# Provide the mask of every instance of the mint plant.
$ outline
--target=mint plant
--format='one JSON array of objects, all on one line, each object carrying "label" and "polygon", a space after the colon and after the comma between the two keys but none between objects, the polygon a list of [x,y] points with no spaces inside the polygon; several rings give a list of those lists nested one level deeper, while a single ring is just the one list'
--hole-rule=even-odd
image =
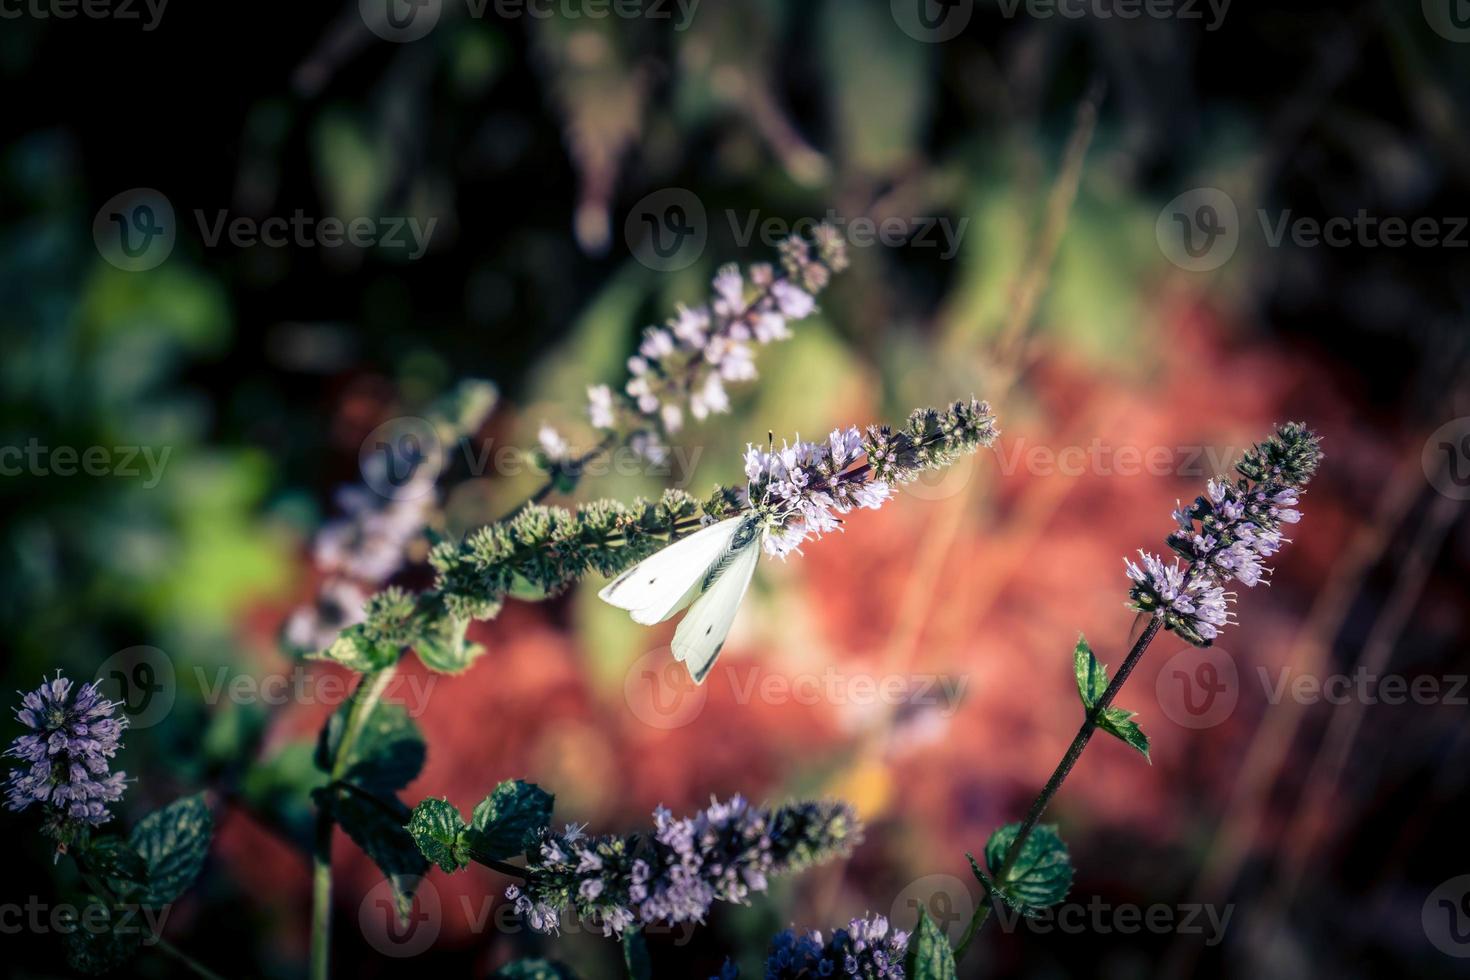
[{"label": "mint plant", "polygon": [[[636,980],[653,975],[644,927],[703,923],[716,903],[750,903],[776,877],[846,856],[862,839],[861,823],[848,803],[820,799],[759,806],[738,795],[681,818],[660,807],[639,833],[589,835],[581,825],[552,826],[553,793],[520,779],[503,779],[467,815],[445,798],[406,801],[401,794],[422,771],[427,745],[413,717],[382,696],[410,651],[435,674],[460,675],[486,653],[466,637],[470,622],[496,617],[509,598],[540,599],[561,594],[591,574],[613,577],[714,524],[740,516],[768,554],[785,559],[843,525],[854,510],[880,508],[902,484],[994,443],[998,430],[989,404],[972,398],[914,411],[900,426],[840,427],[822,441],[751,444],[744,456],[745,483],[696,496],[671,488],[653,500],[595,500],[563,508],[545,500],[578,489],[590,461],[621,446],[656,461],[682,427],[729,409],[726,385],[754,379],[757,348],[786,338],[847,261],[839,234],[823,226],[810,241],[792,237],[781,248],[781,265],[719,269],[710,301],[645,332],[620,387],[589,387],[587,418],[600,437],[593,449],[577,455],[557,431],[543,425],[534,459],[544,478],[539,490],[501,519],[451,539],[436,522],[439,467],[416,441],[364,465],[368,486],[391,470],[393,494],[348,487],[338,496],[341,514],[317,535],[314,557],[327,576],[317,603],[292,615],[282,640],[311,660],[331,662],[357,675],[354,692],[317,735],[311,969],[314,980],[331,974],[332,842],[339,826],[388,879],[400,917],[410,914],[415,888],[432,865],[453,874],[477,863],[511,879],[503,894],[533,931],[553,935],[570,915],[619,941],[624,968]],[[1194,646],[1207,647],[1234,621],[1235,583],[1250,588],[1269,579],[1265,562],[1289,542],[1283,531],[1300,520],[1299,501],[1322,459],[1318,438],[1302,423],[1288,423],[1243,456],[1235,478],[1213,478],[1199,498],[1175,511],[1169,561],[1147,551],[1125,565],[1129,607],[1144,619],[1142,632],[1113,674],[1081,636],[1071,652],[1083,720],[1069,748],[1022,820],[997,829],[969,864],[986,897],[955,948],[923,910],[911,935],[872,915],[828,932],[787,930],[771,941],[766,977],[952,978],[995,905],[1028,916],[1064,901],[1075,873],[1059,827],[1040,821],[1096,731],[1107,733],[1149,758],[1150,742],[1133,713],[1114,701],[1157,634],[1169,630]],[[106,927],[73,934],[68,959],[88,973],[117,969],[145,946],[156,946],[202,977],[215,974],[156,935],[122,929],[129,908],[157,908],[175,901],[200,873],[213,821],[203,794],[185,798],[141,820],[127,837],[99,833],[125,791],[125,776],[109,771],[127,723],[91,684],[77,689],[60,676],[23,697],[17,716],[26,728],[6,753],[21,763],[6,780],[9,809],[40,808],[43,834],[81,869]],[[425,412],[428,433],[442,445],[472,436],[494,407],[496,390],[485,382],[465,382]],[[416,575],[416,590],[397,582],[411,546],[425,536],[431,581]],[[567,977],[568,970],[551,960],[523,960],[501,970],[504,977]],[[723,558],[715,555],[703,586],[721,573]],[[718,980],[739,976],[728,961]]]},{"label": "mint plant", "polygon": [[42,814],[41,833],[55,842],[55,861],[65,856],[74,861],[86,886],[81,909],[70,909],[71,928],[66,934],[66,960],[75,971],[98,975],[125,967],[143,948],[152,946],[208,979],[216,975],[165,940],[158,934],[161,913],[188,889],[201,870],[212,834],[212,816],[201,795],[183,798],[141,819],[126,837],[96,832],[113,820],[109,806],[120,800],[127,786],[124,772],[109,772],[111,760],[120,748],[128,719],[118,713],[119,704],[103,698],[95,682],[78,686],[59,674],[23,696],[15,717],[31,731],[16,737],[5,753],[26,765],[8,772],[6,808],[21,812],[37,806]]}]

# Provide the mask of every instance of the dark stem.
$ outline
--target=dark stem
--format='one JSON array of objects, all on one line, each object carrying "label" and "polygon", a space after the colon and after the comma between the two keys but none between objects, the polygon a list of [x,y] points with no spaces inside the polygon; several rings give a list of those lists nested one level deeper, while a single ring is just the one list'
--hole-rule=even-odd
[{"label": "dark stem", "polygon": [[[603,453],[612,448],[617,441],[617,437],[609,433],[600,443],[577,458],[560,464],[555,464],[559,470],[576,478],[580,477],[581,470]],[[557,485],[557,473],[552,473],[532,495],[500,518],[499,523],[513,518],[530,506],[539,504],[551,494]]]},{"label": "dark stem", "polygon": [[[1044,812],[1072,770],[1096,729],[1099,719],[1109,707],[1148,647],[1163,627],[1162,617],[1151,617],[1147,627],[1137,640],[1107,688],[1086,717],[1069,747],[1042,790],[1033,802],[1000,868],[995,871],[993,880],[1001,887],[1025,843],[1039,822]],[[955,960],[962,958],[980,928],[989,917],[993,896],[986,895],[991,901],[983,902],[977,907],[955,952]]]}]

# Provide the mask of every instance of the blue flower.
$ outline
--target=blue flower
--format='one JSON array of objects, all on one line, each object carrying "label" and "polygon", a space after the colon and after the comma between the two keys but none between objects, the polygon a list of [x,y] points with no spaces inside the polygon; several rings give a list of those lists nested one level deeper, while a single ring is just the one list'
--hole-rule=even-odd
[{"label": "blue flower", "polygon": [[664,807],[655,811],[653,834],[594,837],[547,834],[539,848],[540,860],[528,865],[526,883],[505,893],[535,931],[555,932],[566,908],[600,926],[605,936],[642,924],[703,922],[714,901],[745,903],[753,893],[765,892],[769,876],[794,872],[847,851],[859,838],[859,825],[849,806],[833,802],[808,802],[772,809],[753,806],[738,795],[726,802],[716,801],[692,817],[676,818]]},{"label": "blue flower", "polygon": [[88,827],[100,826],[112,818],[107,805],[119,800],[125,788],[125,773],[109,773],[110,762],[121,745],[121,735],[129,720],[124,716],[113,717],[118,704],[102,698],[95,683],[83,685],[73,694],[73,682],[59,674],[24,696],[15,716],[31,731],[16,738],[5,753],[29,765],[9,772],[6,807],[19,812],[37,804],[46,809],[46,833],[57,840],[62,849]]},{"label": "blue flower", "polygon": [[1282,534],[1282,526],[1300,522],[1299,499],[1322,459],[1318,437],[1299,422],[1282,425],[1272,437],[1246,454],[1236,468],[1241,477],[1234,481],[1222,477],[1208,481],[1205,494],[1173,512],[1178,529],[1167,538],[1169,546],[1185,561],[1166,565],[1158,556],[1141,552],[1141,564],[1125,560],[1125,571],[1132,582],[1129,607],[1162,618],[1165,627],[1196,646],[1208,646],[1231,621],[1230,605],[1236,595],[1224,587],[1235,581],[1249,588],[1266,581],[1270,573],[1263,560],[1276,554],[1287,540]]},{"label": "blue flower", "polygon": [[775,936],[768,954],[765,971],[766,980],[804,980],[829,977],[858,978],[865,980],[904,980],[903,962],[908,936],[901,930],[891,930],[885,916],[852,919],[846,929],[835,929],[830,940],[824,942],[822,932],[812,931],[800,936],[792,929]]}]

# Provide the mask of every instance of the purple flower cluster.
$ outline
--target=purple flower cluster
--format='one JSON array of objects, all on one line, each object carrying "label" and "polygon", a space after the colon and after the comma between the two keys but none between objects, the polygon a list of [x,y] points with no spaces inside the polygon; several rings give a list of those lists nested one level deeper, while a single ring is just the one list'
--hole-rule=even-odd
[{"label": "purple flower cluster", "polygon": [[1287,540],[1281,528],[1301,520],[1297,506],[1322,457],[1318,438],[1302,424],[1283,424],[1269,440],[1255,447],[1238,463],[1239,479],[1216,478],[1208,481],[1205,494],[1173,513],[1179,528],[1169,536],[1168,543],[1178,556],[1168,565],[1160,557],[1140,551],[1141,562],[1124,561],[1131,582],[1130,607],[1162,618],[1166,627],[1196,646],[1208,646],[1232,620],[1230,606],[1236,593],[1225,591],[1231,581],[1253,588],[1270,574],[1263,561],[1276,554]]},{"label": "purple flower cluster", "polygon": [[878,509],[894,492],[890,482],[873,478],[870,468],[856,468],[857,461],[865,456],[864,440],[856,427],[834,430],[824,442],[816,443],[800,441],[767,451],[749,445],[744,458],[750,502],[765,517],[764,549],[770,554],[784,558],[810,537],[818,537],[843,527],[839,517],[856,507]]},{"label": "purple flower cluster", "polygon": [[663,455],[662,437],[680,431],[687,414],[698,420],[730,410],[726,384],[755,379],[754,348],[791,337],[789,323],[807,318],[816,310],[815,297],[847,263],[844,241],[836,230],[823,224],[814,233],[814,244],[794,236],[781,246],[783,270],[780,274],[769,263],[752,266],[748,280],[734,264],[723,266],[712,281],[713,297],[709,304],[691,308],[683,307],[665,326],[646,329],[637,353],[628,360],[629,379],[620,394],[605,384],[588,388],[589,418],[595,429],[623,434],[635,450],[655,460]]},{"label": "purple flower cluster", "polygon": [[312,652],[327,649],[342,631],[366,620],[368,597],[406,565],[410,546],[432,519],[437,506],[436,483],[444,464],[442,448],[476,432],[493,409],[498,396],[494,386],[484,381],[465,381],[437,402],[424,421],[435,431],[428,448],[406,439],[396,442],[389,453],[377,452],[362,459],[364,483],[339,487],[334,498],[341,515],[322,526],[313,539],[313,557],[317,568],[327,576],[313,602],[295,609],[284,627],[283,639],[291,648]]},{"label": "purple flower cluster", "polygon": [[663,807],[656,811],[652,835],[586,837],[575,826],[560,834],[547,834],[539,848],[540,860],[529,864],[525,884],[508,888],[506,895],[536,932],[556,932],[561,914],[569,908],[610,936],[647,923],[702,923],[714,901],[745,903],[752,893],[765,891],[769,876],[793,872],[844,853],[860,838],[860,826],[849,806],[832,802],[808,802],[772,809],[754,807],[738,795],[725,803],[716,802],[692,817],[676,819]]},{"label": "purple flower cluster", "polygon": [[763,546],[769,554],[784,558],[810,537],[817,537],[843,527],[839,516],[858,508],[877,509],[893,496],[896,486],[914,479],[921,470],[948,464],[961,454],[992,443],[998,432],[987,402],[955,402],[947,411],[922,410],[913,414],[905,430],[895,433],[885,427],[870,427],[863,433],[854,427],[834,430],[824,442],[797,442],[766,450],[749,445],[745,455],[748,503],[763,517]]},{"label": "purple flower cluster", "polygon": [[416,492],[397,499],[384,497],[359,484],[340,487],[336,499],[343,516],[322,526],[313,543],[315,565],[329,575],[313,604],[296,609],[286,623],[284,638],[291,646],[312,651],[327,648],[343,629],[364,621],[367,596],[404,566],[409,543],[424,529],[435,506],[434,480],[427,474],[414,476]]},{"label": "purple flower cluster", "polygon": [[109,773],[110,762],[119,748],[127,716],[113,717],[118,704],[102,698],[95,683],[82,685],[73,695],[73,682],[59,675],[24,696],[15,716],[32,732],[18,736],[5,753],[29,765],[9,772],[7,808],[20,812],[37,803],[47,810],[46,830],[64,849],[84,828],[102,825],[112,818],[107,805],[120,799],[125,787],[125,773]]},{"label": "purple flower cluster", "polygon": [[818,930],[799,935],[792,930],[785,931],[775,938],[769,951],[765,969],[765,980],[806,980],[831,977],[904,980],[903,962],[908,936],[902,930],[891,930],[887,919],[882,916],[852,920],[846,929],[836,929],[828,942]]}]

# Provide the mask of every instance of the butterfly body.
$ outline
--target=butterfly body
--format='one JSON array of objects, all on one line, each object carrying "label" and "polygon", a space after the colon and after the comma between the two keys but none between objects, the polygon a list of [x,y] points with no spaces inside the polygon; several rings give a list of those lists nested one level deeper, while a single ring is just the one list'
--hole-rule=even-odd
[{"label": "butterfly body", "polygon": [[685,663],[696,683],[703,683],[720,652],[759,559],[761,527],[756,515],[746,514],[718,522],[672,544],[632,567],[599,592],[599,598],[629,612],[634,621],[646,626],[665,621],[686,607],[690,611],[677,627],[672,646],[675,658]]}]

